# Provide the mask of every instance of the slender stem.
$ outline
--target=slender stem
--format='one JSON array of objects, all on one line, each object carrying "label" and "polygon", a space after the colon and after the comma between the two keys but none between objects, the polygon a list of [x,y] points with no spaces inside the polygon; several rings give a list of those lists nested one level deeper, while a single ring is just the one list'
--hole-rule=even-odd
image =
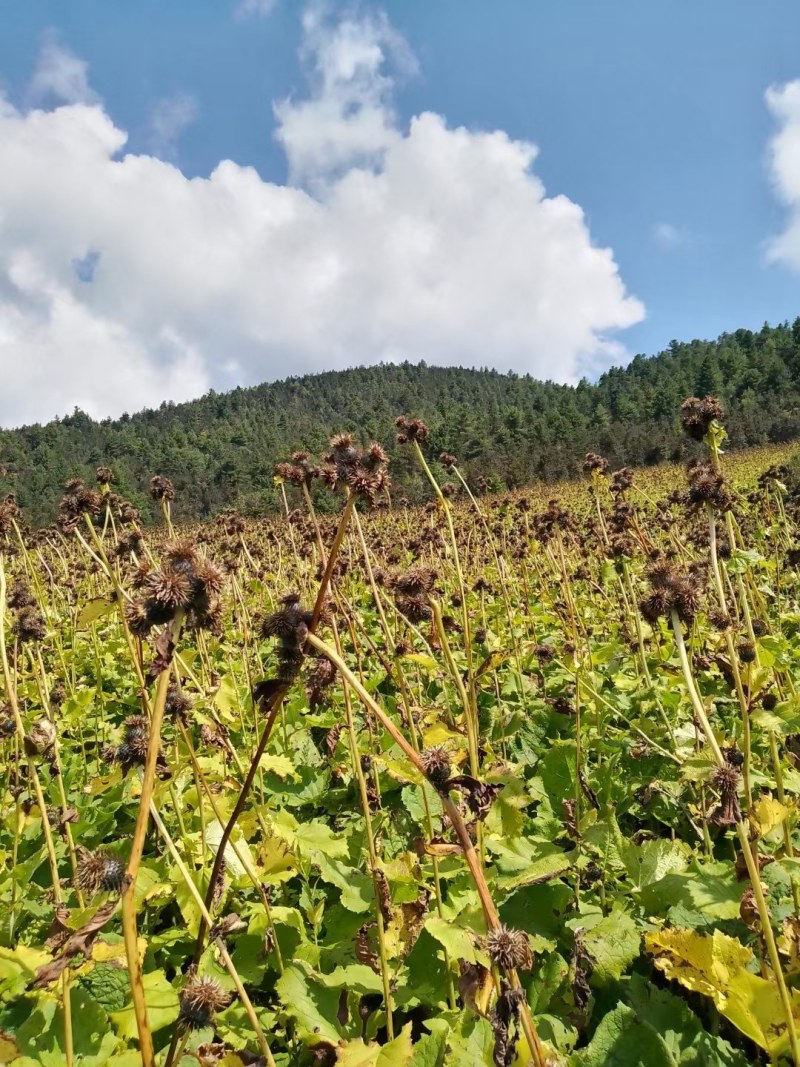
[{"label": "slender stem", "polygon": [[[155,1055],[152,1036],[149,1025],[138,948],[135,888],[149,821],[151,799],[153,794],[165,705],[170,678],[169,668],[159,674],[150,727],[147,756],[143,776],[140,803],[127,870],[127,885],[122,896],[122,923],[127,961],[131,984],[132,998],[139,1039],[140,1053],[144,1067],[155,1067]],[[172,622],[170,636],[172,642],[177,643],[184,613],[179,609]]]},{"label": "slender stem", "polygon": [[[214,942],[226,968],[231,976],[254,1031],[262,1053],[270,1067],[276,1066],[264,1034],[237,970],[228,953],[222,938],[218,937]],[[205,921],[210,924],[212,921],[202,897],[189,871],[183,861],[172,838],[152,801],[150,801],[150,813],[168,849],[185,884]]]},{"label": "slender stem", "polygon": [[[335,650],[313,634],[309,634],[308,643],[332,662],[338,669],[344,681],[355,690],[362,702],[381,724],[419,772],[426,778],[425,768],[419,755],[392,721],[366,690]],[[487,926],[491,930],[497,928],[500,923],[499,916],[467,827],[458,808],[449,795],[440,794],[443,807],[458,838],[479,897]],[[521,1006],[521,1021],[536,1067],[545,1067],[546,1061],[545,1051],[535,1029],[526,997]],[[509,971],[509,977],[514,988],[521,988],[516,971]]]},{"label": "slender stem", "polygon": [[[773,931],[770,913],[763,893],[758,865],[750,842],[748,821],[742,818],[735,827],[747,868],[767,950],[784,1013],[794,1067],[800,1067],[800,1049],[790,995],[786,983]],[[682,626],[677,613],[674,609],[671,614],[671,621],[685,682],[696,717],[705,735],[717,767],[721,768],[726,765],[695,685],[684,641]]]}]

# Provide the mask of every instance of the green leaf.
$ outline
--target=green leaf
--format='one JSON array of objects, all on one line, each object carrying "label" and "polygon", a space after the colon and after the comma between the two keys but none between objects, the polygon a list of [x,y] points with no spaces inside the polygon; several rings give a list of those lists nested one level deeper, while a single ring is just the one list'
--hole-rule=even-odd
[{"label": "green leaf", "polygon": [[585,932],[584,939],[587,949],[596,962],[592,978],[601,982],[619,978],[633,960],[639,955],[641,935],[633,919],[620,908],[616,908],[609,914]]},{"label": "green leaf", "polygon": [[639,1020],[648,1024],[661,1036],[676,1061],[683,1067],[747,1067],[749,1062],[744,1055],[730,1046],[727,1041],[706,1031],[698,1018],[690,1009],[683,999],[666,990],[656,987],[650,980],[638,974],[625,981],[624,990],[626,1001],[634,1010]]},{"label": "green leaf", "polygon": [[449,1039],[449,1049],[444,1062],[447,1067],[493,1067],[493,1059],[494,1037],[492,1029],[488,1021],[482,1018],[475,1018],[464,1014],[458,1029],[451,1032]]},{"label": "green leaf", "polygon": [[127,971],[123,968],[106,964],[98,964],[85,976],[81,980],[97,1003],[108,1012],[119,1011],[123,1009],[128,999],[130,988],[130,981]]},{"label": "green leaf", "polygon": [[261,758],[259,765],[265,773],[273,773],[283,779],[288,777],[299,781],[299,776],[292,760],[283,755],[264,753]]},{"label": "green leaf", "polygon": [[660,838],[645,841],[640,845],[631,845],[624,850],[623,857],[627,871],[635,887],[640,888],[654,884],[671,873],[681,873],[688,867],[691,856],[691,849],[683,841],[674,841]]},{"label": "green leaf", "polygon": [[[178,994],[168,981],[162,970],[147,972],[143,977],[143,981],[149,1024],[154,1032],[174,1022],[178,1015],[179,1009]],[[111,1013],[111,1020],[119,1036],[126,1040],[136,1039],[138,1034],[132,1001],[123,1010]]]},{"label": "green leaf", "polygon": [[316,860],[322,879],[334,885],[341,890],[341,905],[352,912],[361,913],[368,911],[374,898],[374,885],[371,877],[362,871],[332,859],[328,859],[323,853],[317,853]]},{"label": "green leaf", "polygon": [[671,874],[642,889],[641,898],[646,911],[652,915],[667,916],[671,908],[679,905],[702,914],[710,922],[738,918],[742,887],[736,880],[731,865],[722,862],[705,864],[694,863],[686,872]]},{"label": "green leaf", "polygon": [[343,1033],[337,1019],[339,1000],[339,990],[322,987],[300,964],[292,963],[286,966],[283,974],[276,982],[275,989],[286,1013],[294,1022],[299,1036],[304,1042],[313,1043],[325,1040],[337,1045]]},{"label": "green leaf", "polygon": [[[107,1062],[118,1044],[117,1037],[110,1031],[106,1013],[80,984],[74,984],[70,990],[73,1045],[76,1062],[83,1067],[98,1067]],[[62,1067],[66,1060],[63,1044],[64,1034],[64,1012],[58,1001],[50,996],[40,996],[25,1022],[18,1029],[15,1036],[21,1052],[43,1067]]]},{"label": "green leaf", "polygon": [[476,963],[477,959],[474,940],[469,931],[445,920],[436,915],[431,915],[426,919],[424,927],[447,951],[453,960],[463,960],[470,963]]},{"label": "green leaf", "polygon": [[588,1047],[574,1054],[570,1062],[575,1067],[676,1067],[678,1062],[671,1055],[664,1041],[652,1027],[639,1021],[635,1012],[626,1005],[619,1005],[602,1019]]},{"label": "green leaf", "polygon": [[443,1025],[430,1034],[424,1035],[415,1045],[409,1067],[442,1067],[443,1060],[448,1037],[448,1027]]}]

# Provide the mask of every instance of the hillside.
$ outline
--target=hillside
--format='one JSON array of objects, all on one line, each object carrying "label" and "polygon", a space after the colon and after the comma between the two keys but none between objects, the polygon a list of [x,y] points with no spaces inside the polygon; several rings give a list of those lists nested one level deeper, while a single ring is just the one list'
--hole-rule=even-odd
[{"label": "hillside", "polygon": [[[800,317],[794,323],[724,334],[717,341],[672,342],[669,349],[651,358],[637,356],[627,368],[610,370],[594,384],[584,381],[575,388],[492,371],[399,364],[324,373],[218,394],[180,405],[170,404],[115,420],[95,421],[80,411],[51,423],[0,432],[0,493],[14,492],[32,524],[52,522],[65,480],[73,476],[91,477],[98,463],[112,466],[118,490],[132,500],[147,518],[153,511],[146,487],[153,472],[168,475],[176,486],[175,514],[179,519],[204,518],[229,505],[251,515],[276,507],[273,465],[298,447],[322,451],[331,432],[347,429],[392,446],[394,416],[407,412],[428,421],[434,450],[455,453],[469,478],[486,477],[496,488],[570,476],[587,450],[602,452],[614,466],[648,464],[681,457],[688,446],[678,430],[677,411],[686,395],[718,394],[724,402],[732,448],[800,438]],[[413,499],[424,492],[406,456],[395,455],[391,468],[395,486]]]}]

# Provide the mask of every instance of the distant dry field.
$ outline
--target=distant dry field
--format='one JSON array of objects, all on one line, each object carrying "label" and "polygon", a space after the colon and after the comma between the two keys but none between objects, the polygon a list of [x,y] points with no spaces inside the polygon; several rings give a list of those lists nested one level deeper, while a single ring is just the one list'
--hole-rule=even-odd
[{"label": "distant dry field", "polygon": [[[97,486],[68,485],[56,528],[27,533],[13,501],[0,502],[0,1059],[18,1067],[253,1064],[364,1067],[507,1067],[514,1065],[725,1067],[800,1061],[800,698],[800,496],[790,464],[797,444],[724,455],[719,413],[709,399],[684,406],[683,422],[701,457],[693,466],[612,472],[590,454],[584,480],[477,497],[417,419],[400,420],[399,441],[430,480],[429,506],[385,508],[392,463],[378,445],[363,452],[346,434],[333,439],[328,458],[296,453],[277,469],[287,515],[258,521],[227,512],[211,524],[172,530],[170,481],[153,478],[164,524],[150,531],[114,492],[113,471],[100,467]],[[318,517],[311,502],[320,489],[336,494],[338,512]],[[432,457],[447,471],[440,484],[429,469]]]}]

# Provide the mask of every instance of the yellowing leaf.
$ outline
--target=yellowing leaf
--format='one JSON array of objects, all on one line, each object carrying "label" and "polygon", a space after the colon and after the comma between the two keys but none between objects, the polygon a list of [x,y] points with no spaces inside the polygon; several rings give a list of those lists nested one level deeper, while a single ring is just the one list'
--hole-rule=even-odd
[{"label": "yellowing leaf", "polygon": [[420,653],[410,653],[402,657],[404,660],[416,663],[424,668],[431,673],[438,671],[440,666],[438,662],[433,657]]},{"label": "yellowing leaf", "polygon": [[361,1038],[349,1041],[339,1046],[336,1062],[344,1067],[407,1067],[413,1054],[413,1048],[411,1036],[411,1024],[409,1023],[397,1037],[386,1045],[366,1044]]},{"label": "yellowing leaf", "polygon": [[424,743],[426,747],[429,747],[450,742],[460,747],[464,747],[466,743],[463,735],[440,722],[433,725],[424,731]]},{"label": "yellowing leaf", "polygon": [[260,762],[260,766],[263,771],[273,773],[283,779],[289,777],[295,780],[299,780],[299,776],[293,763],[288,757],[282,755],[265,753],[261,758]]},{"label": "yellowing leaf", "polygon": [[791,809],[772,797],[764,795],[757,801],[750,816],[751,825],[759,838],[765,837],[773,830],[782,824],[791,813]]},{"label": "yellowing leaf", "polygon": [[285,841],[276,837],[271,837],[264,841],[259,851],[259,858],[262,865],[261,872],[262,879],[269,884],[273,884],[289,880],[296,873],[297,869],[294,855],[290,851]]},{"label": "yellowing leaf", "polygon": [[393,779],[400,782],[421,785],[424,779],[420,771],[407,760],[397,759],[387,756],[375,757],[375,762]]},{"label": "yellowing leaf", "polygon": [[91,600],[84,606],[79,615],[77,621],[77,627],[80,629],[86,628],[91,623],[105,616],[115,609],[116,605],[116,598],[98,597]]},{"label": "yellowing leaf", "polygon": [[[716,930],[712,935],[701,935],[691,930],[669,929],[645,934],[645,947],[654,957],[655,965],[670,979],[678,981],[688,989],[710,997],[722,1015],[748,1037],[774,1057],[788,1046],[785,1015],[776,984],[745,969],[753,958],[751,950],[736,940]],[[793,1016],[800,1022],[798,993],[793,992]]]},{"label": "yellowing leaf", "polygon": [[[126,967],[126,953],[124,941],[112,944],[98,939],[94,942],[92,950],[92,960],[96,963],[117,963]],[[139,936],[137,943],[139,958],[143,961],[147,948],[147,940]]]}]

